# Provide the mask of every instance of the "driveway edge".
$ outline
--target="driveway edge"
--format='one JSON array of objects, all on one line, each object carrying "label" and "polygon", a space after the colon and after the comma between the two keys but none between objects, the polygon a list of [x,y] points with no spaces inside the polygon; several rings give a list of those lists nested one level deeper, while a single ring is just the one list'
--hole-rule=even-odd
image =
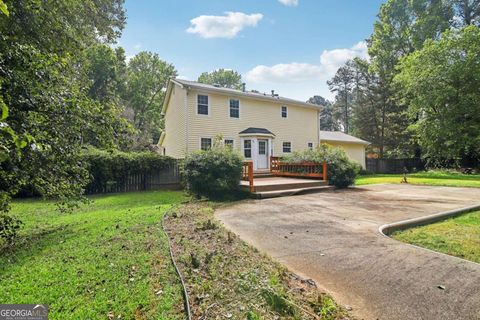
[{"label": "driveway edge", "polygon": [[471,206],[442,212],[422,217],[415,218],[396,222],[382,225],[378,229],[381,234],[388,237],[395,231],[408,229],[408,228],[420,226],[444,220],[453,217],[466,213],[474,211],[480,210],[480,204]]}]

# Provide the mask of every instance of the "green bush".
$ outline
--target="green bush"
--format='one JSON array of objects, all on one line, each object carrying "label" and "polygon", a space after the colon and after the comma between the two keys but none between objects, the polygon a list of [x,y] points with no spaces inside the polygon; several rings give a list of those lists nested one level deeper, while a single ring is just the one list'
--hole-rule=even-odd
[{"label": "green bush", "polygon": [[18,231],[23,223],[19,220],[11,216],[9,216],[3,213],[0,213],[0,248],[4,246],[8,246],[12,243],[16,236]]},{"label": "green bush", "polygon": [[123,184],[129,175],[142,173],[146,174],[155,172],[175,163],[175,159],[150,152],[118,152],[120,151],[109,152],[96,149],[89,149],[81,155],[81,160],[90,173],[91,180],[86,189],[87,193],[91,193],[104,192],[108,189],[110,185],[119,185]]},{"label": "green bush", "polygon": [[342,148],[334,148],[323,143],[322,145],[313,150],[309,150],[293,152],[291,155],[284,157],[283,161],[296,163],[305,162],[312,162],[321,163],[326,162],[328,167],[328,179],[330,184],[338,188],[345,188],[353,184],[361,169],[361,166],[357,163],[350,160]]},{"label": "green bush", "polygon": [[243,159],[241,155],[228,147],[214,146],[211,150],[205,151],[201,151],[190,154],[185,160],[183,166],[183,175],[188,189],[197,196],[204,196],[210,198],[226,198],[230,197],[238,190],[242,172]]}]

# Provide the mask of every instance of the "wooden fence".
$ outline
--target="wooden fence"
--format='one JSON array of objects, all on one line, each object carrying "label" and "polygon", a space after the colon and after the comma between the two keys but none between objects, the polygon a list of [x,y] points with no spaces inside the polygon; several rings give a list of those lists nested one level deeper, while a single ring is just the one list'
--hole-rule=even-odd
[{"label": "wooden fence", "polygon": [[422,159],[418,158],[389,159],[383,158],[366,158],[366,171],[374,173],[403,173],[406,167],[408,172],[420,171],[425,169],[425,165]]},{"label": "wooden fence", "polygon": [[115,181],[95,181],[95,179],[86,187],[86,194],[113,193],[137,191],[141,191],[165,189],[179,189],[181,180],[179,166],[177,162],[157,171],[151,171],[139,173],[129,174],[122,178]]}]

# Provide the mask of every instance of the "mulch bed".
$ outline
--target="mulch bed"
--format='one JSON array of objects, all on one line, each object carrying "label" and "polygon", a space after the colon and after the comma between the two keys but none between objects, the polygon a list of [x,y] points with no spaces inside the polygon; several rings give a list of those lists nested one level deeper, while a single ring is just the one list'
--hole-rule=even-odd
[{"label": "mulch bed", "polygon": [[299,277],[244,242],[227,230],[214,218],[212,205],[204,202],[192,202],[177,208],[165,221],[165,227],[171,239],[175,258],[186,283],[193,319],[200,319],[352,319],[346,310],[337,305],[332,298],[318,289],[312,280]]}]

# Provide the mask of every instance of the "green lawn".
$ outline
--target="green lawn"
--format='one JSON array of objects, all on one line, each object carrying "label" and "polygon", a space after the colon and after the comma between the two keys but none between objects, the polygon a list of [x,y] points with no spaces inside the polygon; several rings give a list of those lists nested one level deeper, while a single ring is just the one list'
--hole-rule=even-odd
[{"label": "green lawn", "polygon": [[181,192],[161,191],[92,197],[93,203],[83,205],[72,213],[60,213],[53,203],[41,201],[15,201],[12,208],[12,214],[20,218],[25,224],[21,231],[19,242],[12,250],[0,252],[0,303],[44,303],[50,306],[50,319],[183,319],[180,308],[182,304],[181,288],[168,256],[168,247],[160,223],[163,215],[171,206],[185,200]]},{"label": "green lawn", "polygon": [[392,236],[398,240],[427,248],[480,263],[480,211],[466,214],[440,222],[425,226],[418,227],[394,233]]},{"label": "green lawn", "polygon": [[[480,187],[480,174],[470,175],[453,172],[441,171],[429,171],[427,172],[423,172],[408,174],[407,177],[408,182],[413,184],[434,185],[441,186],[464,187]],[[385,183],[400,183],[403,177],[403,174],[375,174],[371,175],[363,175],[358,178],[355,183],[357,185],[380,184]]]}]

